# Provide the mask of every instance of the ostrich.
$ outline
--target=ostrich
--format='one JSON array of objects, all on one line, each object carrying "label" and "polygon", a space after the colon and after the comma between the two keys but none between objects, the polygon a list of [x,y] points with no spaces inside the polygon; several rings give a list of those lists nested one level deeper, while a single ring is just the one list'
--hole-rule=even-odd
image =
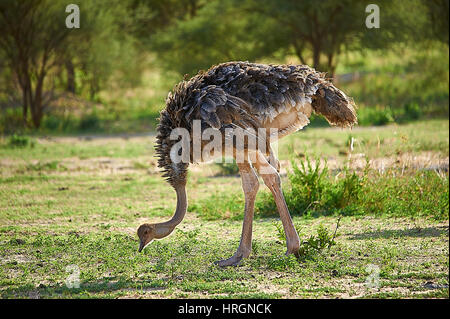
[{"label": "ostrich", "polygon": [[[354,102],[327,79],[324,74],[304,65],[268,65],[245,62],[227,62],[212,67],[206,71],[201,71],[191,79],[181,81],[166,98],[166,107],[160,114],[156,144],[156,151],[158,158],[158,165],[163,171],[163,175],[174,189],[177,197],[176,211],[171,219],[165,222],[151,224],[145,223],[139,227],[137,233],[140,241],[139,253],[154,239],[160,239],[168,236],[183,219],[187,209],[186,183],[188,164],[194,162],[191,147],[189,161],[175,162],[171,156],[171,150],[178,141],[170,138],[172,130],[181,127],[192,133],[194,120],[200,121],[202,130],[213,129],[220,133],[224,142],[227,138],[226,129],[233,128],[274,130],[277,137],[281,138],[302,128],[308,124],[312,112],[324,116],[331,125],[343,127],[352,127],[357,121]],[[247,143],[240,149],[233,143],[233,157],[243,154],[244,161],[237,162],[245,198],[244,216],[240,243],[234,255],[229,258],[215,262],[221,267],[239,264],[243,258],[247,258],[251,253],[252,227],[255,198],[259,188],[258,172],[264,183],[271,190],[285,232],[287,248],[286,254],[298,255],[300,241],[287,207],[282,191],[279,173],[280,164],[270,146],[270,139],[266,139],[264,144],[269,147],[264,151],[251,147]],[[206,145],[202,141],[201,148]]]}]

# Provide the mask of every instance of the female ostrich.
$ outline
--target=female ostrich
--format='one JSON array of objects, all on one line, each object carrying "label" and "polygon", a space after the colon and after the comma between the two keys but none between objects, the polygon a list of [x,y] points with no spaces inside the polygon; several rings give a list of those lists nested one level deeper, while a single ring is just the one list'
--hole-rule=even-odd
[{"label": "female ostrich", "polygon": [[[189,80],[180,82],[168,96],[165,109],[161,112],[156,145],[158,164],[164,171],[163,175],[176,191],[177,197],[176,211],[170,220],[162,223],[140,225],[137,232],[140,240],[139,252],[154,239],[158,239],[168,236],[183,219],[187,210],[186,179],[189,162],[194,162],[191,147],[189,161],[175,162],[171,156],[171,150],[178,141],[171,138],[171,131],[176,128],[185,128],[192,136],[194,119],[200,121],[202,131],[212,128],[220,132],[224,142],[227,138],[227,129],[239,127],[261,132],[257,129],[276,131],[278,139],[302,128],[309,123],[309,118],[312,112],[323,115],[330,124],[342,127],[350,127],[357,123],[353,101],[337,88],[320,73],[307,66],[301,65],[267,65],[244,62],[228,62],[211,67],[207,72],[201,72]],[[300,242],[291,218],[282,192],[279,174],[279,163],[270,148],[270,140],[265,140],[268,150],[263,152],[246,144],[240,149],[233,143],[233,156],[243,155],[244,160],[237,163],[241,177],[245,200],[244,218],[241,239],[237,251],[232,257],[216,262],[220,266],[237,265],[242,259],[248,257],[251,251],[252,225],[255,199],[259,186],[256,170],[273,194],[286,236],[287,246],[287,254],[298,254]],[[206,145],[202,141],[201,148]],[[250,158],[249,153],[255,155]]]}]

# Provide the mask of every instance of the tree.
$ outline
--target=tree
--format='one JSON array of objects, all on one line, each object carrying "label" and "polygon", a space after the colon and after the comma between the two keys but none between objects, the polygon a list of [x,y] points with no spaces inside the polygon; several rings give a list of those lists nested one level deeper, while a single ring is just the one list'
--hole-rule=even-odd
[{"label": "tree", "polygon": [[123,19],[127,14],[126,2],[118,0],[79,0],[81,27],[76,29],[66,28],[65,21],[67,16],[66,9],[67,2],[60,0],[29,0],[25,1],[5,0],[0,3],[0,51],[5,57],[6,66],[11,69],[21,91],[23,122],[28,125],[28,119],[31,114],[31,123],[35,128],[39,127],[46,107],[49,103],[58,84],[48,74],[60,74],[59,79],[66,78],[64,90],[74,93],[87,95],[93,100],[100,89],[109,85],[112,76],[116,76],[115,83],[122,87],[139,83],[142,66],[135,39],[129,35]]},{"label": "tree", "polygon": [[23,120],[26,124],[29,110],[34,127],[39,127],[42,119],[45,102],[44,90],[44,81],[48,73],[59,61],[59,48],[64,46],[70,30],[65,27],[64,22],[65,11],[60,2],[55,1],[37,0],[21,1],[5,0],[0,3],[0,39],[0,48],[4,52],[7,65],[10,67],[19,85],[22,95]]},{"label": "tree", "polygon": [[424,0],[424,3],[428,10],[429,19],[430,23],[430,29],[433,37],[439,41],[447,44],[448,47],[449,43],[449,0]]},{"label": "tree", "polygon": [[82,19],[82,26],[76,33],[72,33],[68,47],[64,48],[63,54],[66,61],[64,67],[67,78],[67,89],[71,86],[70,79],[72,75],[76,78],[73,84],[75,93],[86,96],[92,100],[96,98],[97,93],[102,89],[109,88],[114,84],[120,87],[129,87],[138,84],[143,66],[141,51],[135,38],[131,32],[136,22],[132,21],[128,7],[129,2],[121,0],[79,0]]},{"label": "tree", "polygon": [[244,33],[250,26],[249,20],[244,13],[234,10],[229,1],[210,1],[198,10],[196,16],[178,20],[171,25],[161,29],[150,39],[150,49],[158,54],[160,64],[167,69],[176,71],[181,74],[194,74],[199,70],[220,62],[239,59],[253,59],[261,55],[252,38],[253,32]]},{"label": "tree", "polygon": [[190,19],[179,20],[155,36],[156,40],[152,42],[154,50],[158,52],[167,66],[182,73],[190,73],[197,68],[222,61],[237,59],[251,60],[265,57],[275,54],[287,55],[293,52],[303,64],[310,64],[317,69],[333,75],[337,64],[336,56],[343,50],[355,47],[365,32],[365,6],[368,1],[334,0],[315,1],[311,0],[248,0],[244,1],[232,0],[210,1],[197,11],[197,15]]},{"label": "tree", "polygon": [[200,7],[193,18],[189,16],[171,22],[169,26],[162,29],[152,37],[151,48],[157,52],[163,65],[180,73],[193,73],[212,64],[229,60],[253,60],[274,57],[283,58],[289,55],[296,55],[301,63],[311,65],[318,70],[326,72],[332,77],[336,69],[339,55],[346,51],[368,48],[385,49],[396,43],[410,41],[419,29],[421,33],[424,25],[423,7],[420,0],[403,1],[399,0],[377,0],[381,13],[381,29],[368,29],[365,23],[367,15],[366,8],[373,1],[367,0],[227,0],[212,0]]}]

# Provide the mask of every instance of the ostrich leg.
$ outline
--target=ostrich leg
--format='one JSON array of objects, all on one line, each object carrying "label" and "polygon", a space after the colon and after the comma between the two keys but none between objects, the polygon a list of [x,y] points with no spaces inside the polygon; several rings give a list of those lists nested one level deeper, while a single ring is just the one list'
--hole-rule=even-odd
[{"label": "ostrich leg", "polygon": [[240,243],[238,248],[234,255],[227,259],[216,262],[216,264],[222,267],[238,265],[243,258],[247,258],[250,254],[251,250],[252,232],[252,224],[254,212],[254,204],[259,185],[258,179],[254,171],[249,162],[246,162],[241,164],[237,164],[238,166],[242,181],[242,185],[245,196],[245,205],[244,218]]},{"label": "ostrich leg", "polygon": [[274,152],[270,144],[268,144],[269,154],[268,159],[268,163],[269,161],[270,165],[274,167],[279,174],[280,171],[280,165],[279,161],[276,157]]},{"label": "ostrich leg", "polygon": [[257,151],[255,166],[263,180],[265,184],[271,191],[274,197],[286,236],[287,248],[286,256],[287,255],[292,253],[297,256],[300,245],[299,237],[294,226],[286,204],[284,196],[281,187],[281,179],[276,169],[270,165],[264,155]]}]

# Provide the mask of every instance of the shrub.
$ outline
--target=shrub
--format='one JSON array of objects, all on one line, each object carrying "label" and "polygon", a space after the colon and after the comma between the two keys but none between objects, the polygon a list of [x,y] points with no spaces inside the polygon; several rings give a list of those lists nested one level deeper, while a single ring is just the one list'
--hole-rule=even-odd
[{"label": "shrub", "polygon": [[7,145],[10,147],[15,148],[35,147],[35,142],[28,137],[26,136],[18,135],[14,134],[9,137]]},{"label": "shrub", "polygon": [[100,120],[96,113],[94,112],[83,116],[80,121],[79,125],[79,129],[83,131],[92,131],[99,130],[100,126]]},{"label": "shrub", "polygon": [[423,115],[424,113],[421,107],[416,103],[408,103],[403,106],[403,107],[399,113],[400,114],[396,114],[396,122],[402,123],[406,122],[413,121],[420,119]]},{"label": "shrub", "polygon": [[394,117],[391,109],[387,107],[377,107],[371,108],[366,107],[364,108],[360,108],[357,110],[358,116],[358,121],[359,125],[366,126],[374,125],[376,126],[380,126],[388,124],[394,122]]},{"label": "shrub", "polygon": [[[317,254],[322,252],[324,248],[329,248],[336,244],[334,238],[331,234],[327,228],[326,229],[321,223],[316,230],[316,235],[312,235],[308,237],[303,239],[301,235],[300,228],[298,225],[294,225],[300,238],[300,242],[299,255],[300,260],[304,260],[314,258]],[[274,225],[277,227],[277,237],[285,244],[286,239],[283,227],[280,223]]]},{"label": "shrub", "polygon": [[24,129],[24,125],[23,116],[21,108],[7,108],[2,111],[0,107],[0,133],[9,134],[16,132]]},{"label": "shrub", "polygon": [[349,210],[353,210],[352,205],[358,198],[366,180],[366,171],[363,172],[363,176],[359,176],[354,172],[350,172],[348,168],[343,169],[342,177],[331,179],[326,162],[321,169],[318,158],[314,168],[308,156],[305,161],[301,161],[300,166],[294,161],[292,161],[293,172],[289,174],[290,188],[285,194],[288,205],[292,210],[297,212],[302,215],[308,212],[308,214],[315,213],[330,214],[337,211],[345,214]]},{"label": "shrub", "polygon": [[239,174],[239,169],[237,165],[233,159],[233,162],[231,163],[227,163],[224,161],[223,161],[220,163],[216,163],[216,165],[219,169],[219,173],[216,175],[221,176],[226,176],[235,175]]}]

